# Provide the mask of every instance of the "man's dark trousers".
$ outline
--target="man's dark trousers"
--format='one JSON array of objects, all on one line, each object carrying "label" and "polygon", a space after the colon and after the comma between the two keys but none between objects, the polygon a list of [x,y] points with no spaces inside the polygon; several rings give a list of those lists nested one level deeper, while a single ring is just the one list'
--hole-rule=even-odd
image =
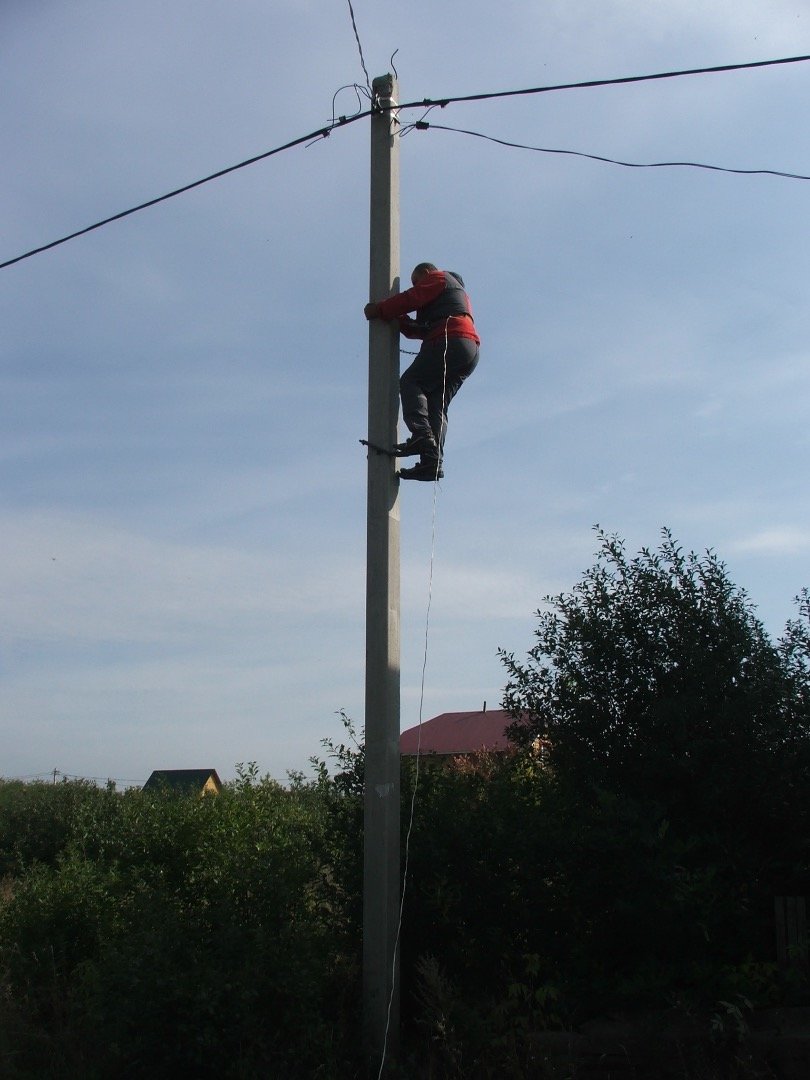
[{"label": "man's dark trousers", "polygon": [[400,380],[400,393],[404,425],[416,436],[432,434],[442,454],[447,425],[447,410],[451,401],[467,377],[474,371],[479,359],[479,346],[472,339],[460,337],[448,337],[424,343],[414,361],[403,373]]}]

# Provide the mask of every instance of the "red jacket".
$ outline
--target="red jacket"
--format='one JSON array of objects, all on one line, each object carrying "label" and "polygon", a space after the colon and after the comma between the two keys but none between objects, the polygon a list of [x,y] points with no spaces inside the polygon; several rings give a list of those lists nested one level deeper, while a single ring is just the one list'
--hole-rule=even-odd
[{"label": "red jacket", "polygon": [[[401,332],[405,337],[433,341],[442,339],[446,336],[470,338],[480,345],[480,340],[475,327],[469,299],[459,278],[450,272],[438,270],[429,272],[416,286],[377,303],[379,317],[388,320],[398,318]],[[416,312],[416,319],[407,318],[407,312]]]}]

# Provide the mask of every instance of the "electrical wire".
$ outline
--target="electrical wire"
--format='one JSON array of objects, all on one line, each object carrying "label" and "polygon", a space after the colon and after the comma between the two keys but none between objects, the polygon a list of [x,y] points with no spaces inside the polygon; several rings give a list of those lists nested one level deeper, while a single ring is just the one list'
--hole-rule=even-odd
[{"label": "electrical wire", "polygon": [[361,64],[366,80],[370,98],[372,94],[372,89],[368,71],[367,70],[364,58],[363,51],[357,27],[353,6],[351,0],[347,0],[351,18],[352,25],[360,57]]},{"label": "electrical wire", "polygon": [[411,126],[418,130],[434,130],[454,132],[474,137],[508,147],[550,154],[574,156],[633,169],[646,169],[680,167],[700,169],[742,175],[766,175],[808,181],[810,176],[773,169],[757,168],[734,168],[689,161],[670,161],[643,163],[625,161],[574,150],[534,146],[510,141],[471,130],[444,125],[430,124],[424,121],[418,121]]},{"label": "electrical wire", "polygon": [[46,772],[42,772],[34,774],[29,774],[9,776],[4,776],[0,777],[0,781],[4,782],[37,780],[37,779],[54,776],[53,770]]},{"label": "electrical wire", "polygon": [[520,89],[431,99],[427,98],[422,101],[387,107],[401,109],[421,106],[436,105],[444,108],[447,104],[498,99],[519,96],[527,96],[573,89],[585,89],[617,85],[622,85],[681,77],[746,70],[805,62],[810,61],[810,55],[794,56],[767,60],[687,69],[673,70],[642,75],[617,77],[608,79],[590,80]]},{"label": "electrical wire", "polygon": [[[6,776],[0,776],[0,782],[9,781],[22,781],[37,780],[41,778],[47,778],[52,779],[56,776],[71,780],[84,780],[105,783],[112,781],[117,783],[142,786],[146,783],[144,779],[125,778],[110,776],[90,776],[82,774],[72,774],[58,770],[50,770],[33,774]],[[282,785],[289,782],[289,777],[282,779],[278,777],[270,777],[274,782]]]},{"label": "electrical wire", "polygon": [[46,251],[119,220],[185,193],[203,185],[299,145],[316,141],[328,137],[334,129],[371,114],[369,109],[349,118],[341,117],[334,123],[218,171],[188,184],[113,215],[58,239],[28,251],[20,255],[0,263],[1,270],[28,258]]},{"label": "electrical wire", "polygon": [[[357,112],[362,112],[362,105],[361,94],[370,100],[370,94],[365,88],[356,83],[344,85],[337,90],[333,96],[332,101],[332,113],[330,127],[335,126],[338,119],[336,116],[336,101],[339,94],[343,91],[349,89],[354,90],[356,94],[358,107]],[[348,117],[340,117],[341,121],[344,122]],[[356,112],[352,117],[357,116]]]},{"label": "electrical wire", "polygon": [[105,783],[112,782],[136,785],[143,785],[144,779],[125,778],[106,776],[90,776],[82,774],[71,774],[55,768],[44,772],[6,777],[0,777],[0,781],[20,781],[37,780],[41,778],[48,778],[54,781],[56,777],[71,780],[84,780]]},{"label": "electrical wire", "polygon": [[[143,210],[175,197],[260,161],[302,144],[310,145],[328,137],[332,131],[381,111],[445,107],[449,104],[554,92],[573,89],[597,88],[612,85],[629,84],[687,76],[755,69],[810,61],[810,54],[754,62],[670,71],[644,75],[578,82],[460,96],[451,96],[435,100],[428,98],[412,102],[382,106],[377,103],[373,107],[349,116],[340,116],[330,124],[181,187],[101,220],[58,239],[42,245],[0,263],[1,270]],[[406,128],[411,131],[419,122]]]},{"label": "electrical wire", "polygon": [[420,119],[411,123],[404,125],[399,133],[399,137],[403,138],[408,134],[415,129],[419,129],[423,126],[425,119],[429,113],[439,106],[435,105],[430,105],[424,112]]}]

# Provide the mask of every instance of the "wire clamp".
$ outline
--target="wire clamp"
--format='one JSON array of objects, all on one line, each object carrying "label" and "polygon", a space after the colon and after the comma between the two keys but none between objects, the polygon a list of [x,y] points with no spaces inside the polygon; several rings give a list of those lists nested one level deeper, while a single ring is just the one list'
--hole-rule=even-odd
[{"label": "wire clamp", "polygon": [[371,107],[373,112],[379,113],[397,108],[397,103],[393,100],[394,84],[394,78],[392,74],[388,73],[374,79],[372,83],[372,103]]}]

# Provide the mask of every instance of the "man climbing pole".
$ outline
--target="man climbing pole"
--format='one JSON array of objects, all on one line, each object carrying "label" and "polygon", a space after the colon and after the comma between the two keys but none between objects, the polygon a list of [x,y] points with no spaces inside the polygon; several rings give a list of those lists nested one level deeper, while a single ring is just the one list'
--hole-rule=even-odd
[{"label": "man climbing pole", "polygon": [[[396,456],[420,456],[419,464],[399,471],[401,479],[432,480],[443,478],[442,462],[449,404],[465,380],[478,364],[480,340],[475,327],[469,300],[460,274],[439,270],[433,263],[422,262],[415,267],[411,276],[412,288],[383,300],[365,304],[364,312],[367,319],[398,320],[400,332],[409,339],[421,339],[423,343],[414,361],[400,377],[400,393],[403,421],[411,434],[407,440],[392,449]],[[408,312],[415,312],[416,318],[408,318]]]}]

